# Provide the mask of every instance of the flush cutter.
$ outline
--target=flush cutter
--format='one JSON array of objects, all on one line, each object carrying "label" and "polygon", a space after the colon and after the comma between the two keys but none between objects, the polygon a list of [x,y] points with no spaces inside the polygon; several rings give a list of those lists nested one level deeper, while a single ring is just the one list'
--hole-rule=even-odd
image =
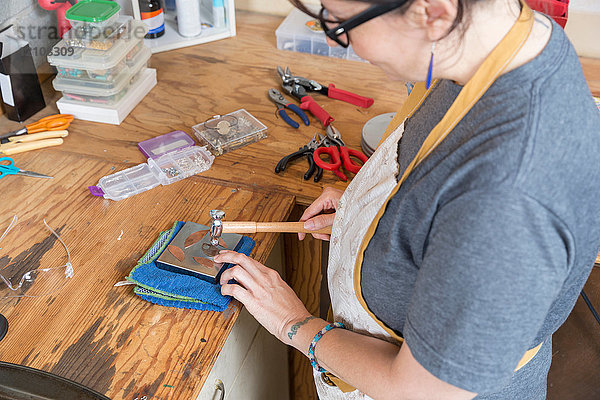
[{"label": "flush cutter", "polygon": [[275,172],[278,173],[284,171],[288,164],[290,162],[303,156],[306,156],[309,166],[309,167],[303,177],[307,181],[316,171],[314,178],[314,182],[318,182],[321,178],[323,174],[323,169],[315,164],[313,154],[317,148],[325,142],[326,138],[316,133],[315,133],[314,137],[304,146],[299,149],[299,150],[284,157],[280,160],[275,168]]},{"label": "flush cutter", "polygon": [[306,126],[310,124],[308,117],[304,111],[299,107],[294,104],[287,101],[281,93],[281,92],[273,88],[268,91],[269,98],[276,104],[277,108],[277,114],[287,123],[292,127],[297,129],[299,126],[298,122],[294,121],[287,113],[285,109],[287,108],[291,110],[298,115]]}]

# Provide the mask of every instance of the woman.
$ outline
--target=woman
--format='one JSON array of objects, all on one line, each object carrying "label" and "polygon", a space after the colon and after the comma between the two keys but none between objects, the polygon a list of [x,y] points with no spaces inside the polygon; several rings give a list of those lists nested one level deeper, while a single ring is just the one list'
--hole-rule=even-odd
[{"label": "woman", "polygon": [[[600,208],[598,204],[600,167],[600,121],[573,49],[560,26],[515,0],[441,0],[373,1],[323,0],[320,16],[331,45],[352,45],[357,54],[383,69],[392,80],[421,81],[392,122],[378,148],[343,194],[329,188],[307,209],[302,218],[307,228],[316,229],[333,224],[328,277],[334,320],[346,329],[311,316],[277,273],[249,258],[230,251],[221,253],[215,261],[238,264],[222,275],[222,293],[236,297],[271,333],[309,356],[315,368],[315,380],[320,399],[533,399],[545,399],[547,374],[551,360],[551,336],[568,316],[595,260],[600,240]],[[321,214],[331,208],[336,214]],[[226,283],[234,278],[240,285]]]}]

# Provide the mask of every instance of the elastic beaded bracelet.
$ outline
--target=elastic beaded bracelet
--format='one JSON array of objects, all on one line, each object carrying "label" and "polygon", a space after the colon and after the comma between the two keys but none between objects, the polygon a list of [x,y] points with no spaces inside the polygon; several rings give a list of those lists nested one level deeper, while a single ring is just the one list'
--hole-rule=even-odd
[{"label": "elastic beaded bracelet", "polygon": [[324,336],[324,334],[335,328],[346,328],[342,323],[335,322],[327,325],[321,331],[316,334],[311,343],[308,350],[308,357],[311,364],[314,369],[321,373],[328,372],[324,368],[320,367],[314,355],[316,343]]}]

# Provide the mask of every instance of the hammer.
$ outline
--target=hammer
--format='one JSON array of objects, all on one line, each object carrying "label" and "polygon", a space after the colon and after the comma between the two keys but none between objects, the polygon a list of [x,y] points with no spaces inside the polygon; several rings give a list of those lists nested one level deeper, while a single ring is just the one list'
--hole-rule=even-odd
[{"label": "hammer", "polygon": [[331,234],[331,226],[317,230],[309,230],[304,227],[304,222],[264,222],[242,221],[223,221],[226,212],[220,210],[210,210],[210,215],[212,222],[210,230],[211,240],[211,244],[215,246],[219,244],[219,239],[223,233],[248,233],[267,232],[290,233],[308,233]]}]

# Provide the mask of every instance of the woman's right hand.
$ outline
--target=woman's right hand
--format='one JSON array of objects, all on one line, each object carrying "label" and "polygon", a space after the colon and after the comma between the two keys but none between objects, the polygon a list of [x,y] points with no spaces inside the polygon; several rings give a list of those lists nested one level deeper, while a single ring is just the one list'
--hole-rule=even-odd
[{"label": "woman's right hand", "polygon": [[[305,211],[299,220],[304,222],[304,228],[311,230],[318,230],[332,225],[338,205],[340,199],[343,193],[341,190],[330,187],[326,187],[321,194]],[[330,235],[324,234],[312,234],[315,238],[323,240],[330,240]],[[298,233],[299,240],[303,240],[305,236],[305,233]]]}]

